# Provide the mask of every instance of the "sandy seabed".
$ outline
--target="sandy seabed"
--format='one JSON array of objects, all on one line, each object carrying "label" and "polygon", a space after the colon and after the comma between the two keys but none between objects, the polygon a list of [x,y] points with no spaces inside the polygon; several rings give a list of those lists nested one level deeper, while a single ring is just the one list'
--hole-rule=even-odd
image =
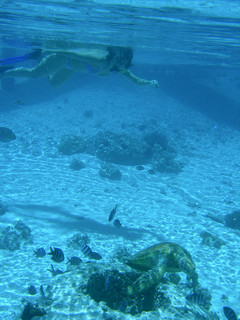
[{"label": "sandy seabed", "polygon": [[[209,289],[212,296],[212,309],[223,319],[222,308],[225,304],[236,309],[240,301],[239,240],[240,232],[228,228],[205,217],[206,214],[221,216],[239,209],[240,172],[239,155],[239,132],[217,123],[198,112],[190,109],[165,94],[159,89],[147,87],[139,87],[116,76],[96,84],[93,79],[78,89],[58,94],[50,101],[45,100],[31,105],[24,105],[0,114],[0,124],[12,129],[18,138],[13,142],[0,144],[1,162],[0,191],[0,199],[9,204],[9,212],[0,217],[0,229],[13,225],[20,219],[32,230],[33,244],[22,245],[21,249],[13,252],[1,249],[0,280],[0,319],[19,319],[25,301],[36,301],[36,296],[28,296],[27,289],[31,283],[38,288],[41,284],[45,287],[50,284],[53,288],[53,303],[46,319],[102,319],[102,303],[98,304],[85,295],[76,292],[76,286],[86,279],[86,271],[83,265],[78,273],[71,272],[53,278],[48,270],[51,264],[49,256],[39,259],[33,256],[33,250],[43,246],[47,252],[50,246],[62,248],[67,258],[77,255],[84,259],[82,253],[67,247],[67,240],[78,232],[89,236],[91,247],[101,254],[104,259],[95,262],[97,268],[102,270],[114,264],[120,270],[124,270],[125,266],[113,259],[118,248],[126,248],[132,253],[162,241],[171,241],[180,244],[190,252],[196,265],[201,285]],[[153,175],[149,174],[150,164],[142,171],[130,166],[118,166],[122,173],[122,181],[110,181],[99,176],[101,161],[94,156],[86,154],[80,154],[76,157],[85,163],[85,168],[79,171],[70,170],[69,165],[73,156],[66,156],[59,153],[58,146],[62,136],[70,134],[88,136],[107,130],[138,135],[142,124],[146,127],[145,131],[159,130],[167,135],[174,145],[180,158],[186,164],[179,174],[157,173]],[[220,249],[203,245],[200,235],[201,231],[207,231],[222,239],[226,244]],[[108,220],[108,215],[117,202],[119,206],[116,217],[122,222],[122,231],[116,230]],[[146,313],[142,316],[118,315],[117,319],[154,319],[153,315]],[[92,117],[85,117],[84,112],[92,110]],[[67,263],[64,262],[54,267],[64,269]],[[162,315],[161,319],[172,319],[166,315]]]}]

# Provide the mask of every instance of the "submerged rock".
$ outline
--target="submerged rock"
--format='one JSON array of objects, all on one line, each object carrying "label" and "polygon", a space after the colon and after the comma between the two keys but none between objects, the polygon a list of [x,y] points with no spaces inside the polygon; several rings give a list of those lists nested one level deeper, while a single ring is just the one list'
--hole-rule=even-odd
[{"label": "submerged rock", "polygon": [[0,234],[0,249],[6,249],[4,250],[14,251],[20,249],[21,245],[22,242],[26,243],[30,243],[32,242],[31,229],[27,226],[20,220],[15,224],[14,228],[9,226],[4,229],[3,230]]},{"label": "submerged rock", "polygon": [[[188,291],[180,285],[177,284],[171,281],[170,277],[162,278],[161,282],[155,286],[155,285],[140,294],[137,294],[130,297],[126,294],[128,286],[135,282],[140,273],[130,272],[123,273],[116,270],[106,270],[103,272],[98,272],[90,275],[85,293],[98,303],[102,301],[106,303],[106,306],[113,310],[117,310],[122,313],[136,316],[144,312],[145,315],[149,314],[149,318],[153,315],[160,314],[165,319],[167,316],[172,319],[183,320],[219,320],[218,316],[205,307],[210,305],[211,296],[206,289],[202,289],[194,295],[189,287]],[[204,300],[204,304],[200,303]]]},{"label": "submerged rock", "polygon": [[236,210],[231,213],[232,214],[225,215],[224,219],[225,225],[226,226],[230,228],[240,230],[240,210]]},{"label": "submerged rock", "polygon": [[231,213],[224,216],[216,216],[212,214],[210,214],[204,215],[208,218],[209,218],[218,223],[224,224],[226,227],[237,230],[240,230],[240,210],[236,210]]},{"label": "submerged rock", "polygon": [[177,153],[173,145],[169,140],[166,135],[157,131],[152,132],[145,135],[141,134],[132,135],[129,133],[117,133],[109,131],[104,131],[96,134],[96,135],[86,138],[78,136],[67,136],[62,139],[59,145],[59,151],[66,155],[71,155],[84,152],[94,155],[102,161],[118,165],[137,166],[138,170],[144,169],[143,164],[152,164],[153,169],[154,171],[163,172],[176,173],[180,172],[184,165],[182,162],[177,159]]},{"label": "submerged rock", "polygon": [[1,232],[0,237],[0,249],[8,250],[10,251],[14,251],[20,249],[21,241],[21,240],[17,232],[11,227],[7,227]]},{"label": "submerged rock", "polygon": [[85,166],[85,165],[83,161],[76,159],[72,159],[71,163],[70,164],[70,168],[73,170],[79,171],[80,170],[86,167]]},{"label": "submerged rock", "polygon": [[116,164],[127,165],[139,165],[144,164],[149,162],[152,156],[152,152],[151,148],[146,141],[137,136],[133,137],[129,135],[125,134],[120,134],[108,131],[99,133],[91,139],[92,141],[92,153],[96,155],[99,159],[104,161],[109,162]]},{"label": "submerged rock", "polygon": [[200,235],[202,238],[202,244],[211,247],[216,247],[214,248],[219,249],[223,246],[221,245],[226,245],[226,243],[221,239],[212,235],[212,234],[206,231],[202,231],[200,234]]},{"label": "submerged rock", "polygon": [[67,136],[62,139],[59,145],[59,150],[62,154],[67,155],[71,155],[75,154],[82,153],[86,150],[86,143],[85,141],[82,137],[78,136]]},{"label": "submerged rock", "polygon": [[16,139],[16,136],[12,130],[6,127],[0,127],[0,142],[9,142]]},{"label": "submerged rock", "polygon": [[0,216],[6,214],[4,213],[8,212],[8,207],[7,203],[5,203],[0,200]]},{"label": "submerged rock", "polygon": [[21,315],[21,320],[29,320],[36,317],[41,317],[45,315],[46,315],[46,311],[42,308],[39,308],[38,304],[36,303],[28,302],[24,307],[24,308]]},{"label": "submerged rock", "polygon": [[121,180],[121,177],[122,175],[120,171],[117,166],[109,163],[104,163],[101,165],[101,169],[99,171],[99,175],[104,178],[107,178],[113,180]]}]

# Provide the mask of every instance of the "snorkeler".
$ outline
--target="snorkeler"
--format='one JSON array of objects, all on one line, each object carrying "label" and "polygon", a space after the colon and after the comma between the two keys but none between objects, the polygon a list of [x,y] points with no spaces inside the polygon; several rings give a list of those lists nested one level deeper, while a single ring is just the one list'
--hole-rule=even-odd
[{"label": "snorkeler", "polygon": [[[46,76],[48,76],[50,83],[54,86],[58,86],[66,81],[76,72],[84,72],[88,71],[97,73],[99,75],[103,76],[107,75],[111,72],[118,72],[139,85],[148,85],[156,87],[159,87],[157,80],[148,80],[140,78],[134,75],[129,69],[132,64],[133,53],[131,48],[127,47],[114,46],[110,46],[105,48],[82,48],[78,51],[50,50],[37,50],[29,54],[22,56],[0,60],[0,77],[29,77],[36,78]],[[40,58],[38,64],[33,67],[12,67],[10,63],[22,62],[23,60]]]}]

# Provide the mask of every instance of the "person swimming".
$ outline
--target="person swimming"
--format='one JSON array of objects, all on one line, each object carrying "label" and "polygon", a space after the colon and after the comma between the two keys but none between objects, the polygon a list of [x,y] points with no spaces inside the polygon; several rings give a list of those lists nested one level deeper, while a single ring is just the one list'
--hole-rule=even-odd
[{"label": "person swimming", "polygon": [[[50,83],[54,86],[58,86],[66,81],[76,72],[94,72],[101,76],[107,75],[111,72],[117,72],[123,75],[139,85],[148,85],[156,87],[159,87],[157,80],[148,80],[138,77],[132,73],[129,69],[132,65],[133,53],[132,48],[128,47],[114,46],[108,46],[105,48],[92,48],[84,47],[77,51],[59,50],[48,50],[38,49],[28,54],[19,57],[7,58],[0,60],[0,77],[29,77],[36,78],[46,76],[48,76]],[[33,67],[13,67],[12,64],[25,61],[30,59],[36,59],[39,61],[37,65]]]}]

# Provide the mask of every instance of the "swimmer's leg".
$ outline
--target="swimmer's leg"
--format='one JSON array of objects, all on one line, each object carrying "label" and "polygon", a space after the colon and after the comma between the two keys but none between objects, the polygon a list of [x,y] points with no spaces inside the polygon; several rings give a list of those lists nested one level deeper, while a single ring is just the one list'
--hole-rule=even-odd
[{"label": "swimmer's leg", "polygon": [[61,55],[54,53],[43,58],[37,66],[30,68],[21,67],[19,68],[15,68],[7,70],[1,74],[4,77],[31,77],[36,78],[54,74],[59,70],[67,66],[68,64],[68,58],[65,57]]}]

